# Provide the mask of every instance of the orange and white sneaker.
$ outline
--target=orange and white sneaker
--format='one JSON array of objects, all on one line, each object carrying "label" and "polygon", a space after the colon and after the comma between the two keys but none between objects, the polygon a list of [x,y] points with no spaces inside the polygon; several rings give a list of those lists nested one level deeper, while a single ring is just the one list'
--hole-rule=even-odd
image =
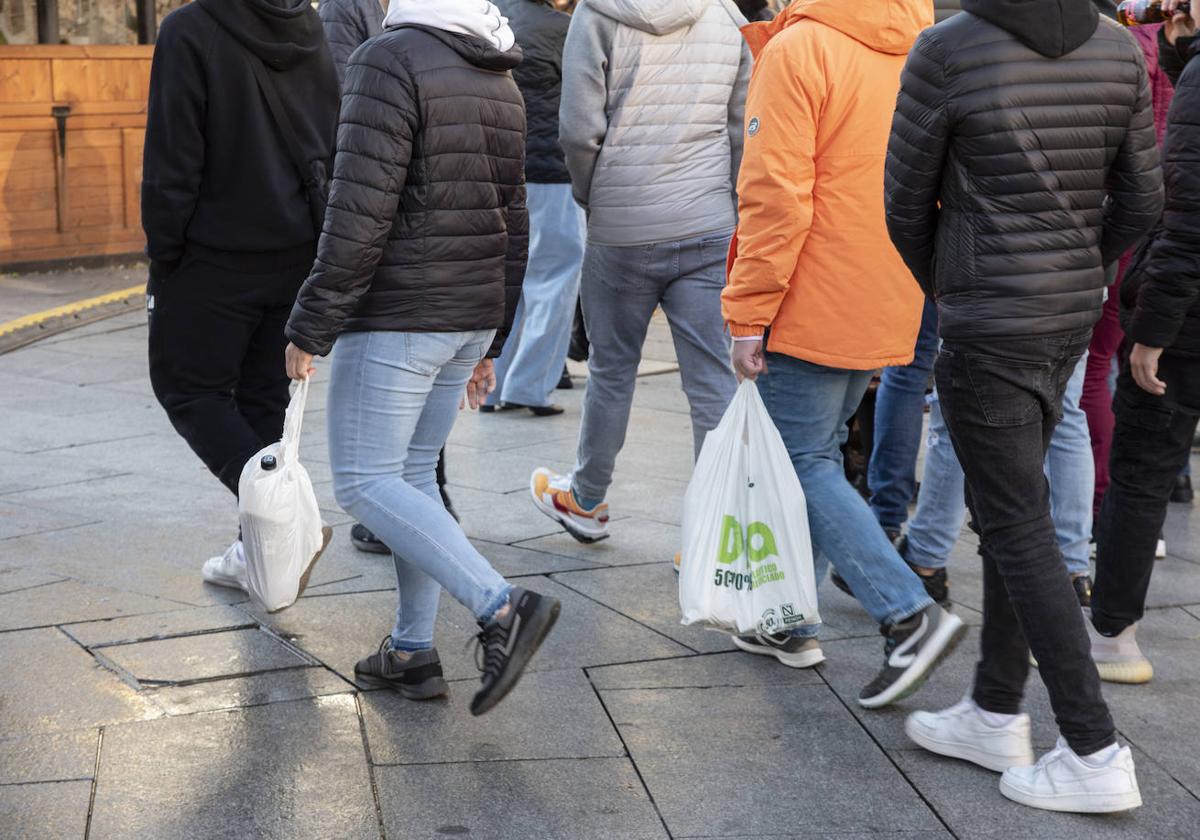
[{"label": "orange and white sneaker", "polygon": [[597,542],[609,537],[608,524],[609,520],[608,505],[602,502],[590,511],[583,509],[579,504],[571,487],[571,477],[557,475],[544,468],[539,468],[532,473],[530,489],[534,504],[543,513],[560,524],[576,540],[588,544]]}]

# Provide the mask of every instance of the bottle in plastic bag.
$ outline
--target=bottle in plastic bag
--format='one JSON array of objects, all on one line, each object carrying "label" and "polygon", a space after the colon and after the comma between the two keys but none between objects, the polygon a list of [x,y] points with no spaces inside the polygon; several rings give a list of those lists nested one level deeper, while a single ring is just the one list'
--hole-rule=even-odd
[{"label": "bottle in plastic bag", "polygon": [[[1118,21],[1125,26],[1131,26],[1161,23],[1167,21],[1171,16],[1165,13],[1163,0],[1125,0],[1118,4],[1116,13]],[[1190,13],[1190,3],[1184,1],[1176,11]]]}]

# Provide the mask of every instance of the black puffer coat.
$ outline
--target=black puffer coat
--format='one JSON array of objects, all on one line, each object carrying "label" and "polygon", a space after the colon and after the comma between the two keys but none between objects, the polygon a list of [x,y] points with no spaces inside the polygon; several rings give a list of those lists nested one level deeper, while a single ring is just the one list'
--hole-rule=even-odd
[{"label": "black puffer coat", "polygon": [[526,180],[531,183],[569,183],[570,179],[559,142],[559,110],[562,80],[562,52],[571,17],[553,8],[542,0],[496,0],[496,4],[508,19],[524,57],[520,65],[512,72],[525,100],[527,120]]},{"label": "black puffer coat", "polygon": [[904,69],[886,165],[885,194],[890,237],[923,288],[937,299],[942,336],[958,340],[1059,334],[1089,328],[1099,317],[1106,280],[1104,269],[1154,225],[1162,206],[1162,184],[1147,75],[1138,45],[1113,22],[1100,18],[1089,0],[1035,3],[1024,0],[963,0],[963,12],[923,32]]},{"label": "black puffer coat", "polygon": [[479,39],[427,27],[407,26],[387,30],[355,52],[347,69],[330,197],[316,262],[298,297],[285,332],[291,341],[311,354],[326,355],[342,331],[463,331],[499,329],[490,356],[497,356],[513,319],[526,266],[529,227],[524,182],[525,118],[521,95],[509,72],[522,59],[519,48],[503,53]]},{"label": "black puffer coat", "polygon": [[381,33],[384,11],[379,0],[320,0],[318,10],[337,72],[339,85],[344,83],[346,65],[351,54],[366,40]]},{"label": "black puffer coat", "polygon": [[[1173,71],[1179,68],[1179,57],[1172,47],[1159,53],[1164,58],[1160,63],[1172,78],[1176,91],[1169,113],[1164,155],[1167,192],[1162,224],[1149,248],[1144,266],[1132,265],[1122,285],[1122,304],[1130,318],[1127,322],[1127,331],[1131,340],[1149,347],[1167,348],[1167,355],[1200,358],[1200,229],[1196,226],[1200,217],[1200,64],[1193,45],[1186,68],[1176,78]],[[1200,382],[1192,390],[1200,394]]]}]

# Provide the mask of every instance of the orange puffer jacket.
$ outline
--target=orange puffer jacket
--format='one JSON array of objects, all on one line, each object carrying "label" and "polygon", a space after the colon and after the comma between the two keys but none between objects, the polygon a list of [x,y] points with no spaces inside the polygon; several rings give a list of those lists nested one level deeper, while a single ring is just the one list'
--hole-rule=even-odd
[{"label": "orange puffer jacket", "polygon": [[742,31],[756,57],[746,105],[746,141],[739,181],[739,228],[731,253],[729,283],[723,294],[724,315],[734,336],[757,336],[770,327],[768,350],[830,367],[864,370],[911,362],[923,303],[922,293],[889,240],[884,213],[884,162],[904,58],[921,30],[934,21],[930,0],[876,0],[854,4],[843,0],[796,0],[775,21],[747,25]]}]

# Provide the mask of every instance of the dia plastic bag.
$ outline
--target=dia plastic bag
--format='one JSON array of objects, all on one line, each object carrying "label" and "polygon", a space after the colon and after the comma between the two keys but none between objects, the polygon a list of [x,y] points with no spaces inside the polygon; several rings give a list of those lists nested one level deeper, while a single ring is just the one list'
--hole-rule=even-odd
[{"label": "dia plastic bag", "polygon": [[779,633],[819,622],[811,545],[805,498],[784,444],[753,382],[744,380],[717,428],[708,433],[685,496],[682,529],[683,540],[679,590],[683,624],[702,623],[734,633]]},{"label": "dia plastic bag", "polygon": [[239,480],[239,513],[246,559],[248,588],[251,595],[270,613],[291,606],[303,591],[314,566],[330,539],[331,529],[323,525],[310,477],[297,457],[308,390],[308,380],[302,380],[296,390],[287,409],[282,441],[263,448],[245,466]]}]

